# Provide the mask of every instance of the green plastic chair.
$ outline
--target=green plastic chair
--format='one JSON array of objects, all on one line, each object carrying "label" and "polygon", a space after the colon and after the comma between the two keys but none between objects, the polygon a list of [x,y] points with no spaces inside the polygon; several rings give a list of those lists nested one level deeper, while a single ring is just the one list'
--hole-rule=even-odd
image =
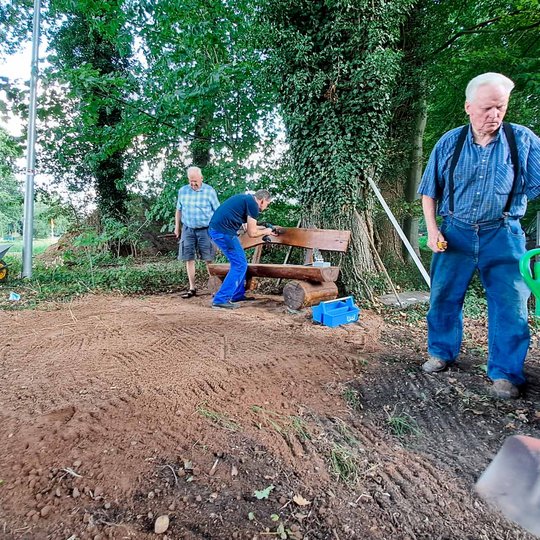
[{"label": "green plastic chair", "polygon": [[535,261],[533,265],[533,270],[531,270],[531,259],[536,256],[540,255],[540,248],[535,248],[525,253],[520,259],[519,264],[520,272],[525,282],[535,297],[535,316],[540,318],[540,261]]}]

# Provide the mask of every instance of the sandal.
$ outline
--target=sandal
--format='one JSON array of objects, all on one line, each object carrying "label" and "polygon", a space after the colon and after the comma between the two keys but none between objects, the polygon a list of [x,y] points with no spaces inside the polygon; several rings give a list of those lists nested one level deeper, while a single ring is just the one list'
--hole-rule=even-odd
[{"label": "sandal", "polygon": [[196,296],[196,289],[191,289],[185,293],[181,295],[181,298],[186,299],[188,299],[194,296]]}]

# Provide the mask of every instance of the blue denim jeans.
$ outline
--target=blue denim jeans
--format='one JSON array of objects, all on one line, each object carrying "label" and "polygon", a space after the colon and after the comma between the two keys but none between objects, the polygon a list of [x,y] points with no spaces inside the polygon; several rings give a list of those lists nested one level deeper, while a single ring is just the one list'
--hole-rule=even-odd
[{"label": "blue denim jeans", "polygon": [[491,380],[506,379],[517,385],[525,383],[523,368],[530,340],[528,322],[527,301],[530,293],[519,272],[519,259],[525,252],[525,237],[518,220],[505,219],[478,225],[465,224],[449,216],[443,220],[441,231],[448,243],[447,251],[433,255],[431,267],[431,289],[430,308],[427,316],[428,328],[428,351],[430,355],[449,363],[454,362],[460,352],[463,330],[463,304],[466,291],[475,271],[478,271],[487,296],[488,310],[488,375]]},{"label": "blue denim jeans", "polygon": [[233,236],[209,229],[209,234],[211,238],[224,254],[230,264],[230,269],[225,278],[220,288],[214,296],[213,303],[218,304],[225,303],[243,298],[245,295],[245,278],[247,270],[247,261],[244,250],[237,236]]}]

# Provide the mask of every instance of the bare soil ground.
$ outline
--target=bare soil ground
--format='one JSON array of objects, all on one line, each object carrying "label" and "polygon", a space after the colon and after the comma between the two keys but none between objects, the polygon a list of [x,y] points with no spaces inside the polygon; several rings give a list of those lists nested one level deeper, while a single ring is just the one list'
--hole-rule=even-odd
[{"label": "bare soil ground", "polygon": [[436,376],[425,376],[419,369],[424,357],[424,325],[396,312],[393,324],[376,313],[363,311],[359,322],[334,329],[312,324],[308,314],[289,314],[277,297],[263,296],[233,313],[211,310],[209,295],[182,301],[178,295],[133,298],[94,295],[72,303],[39,310],[0,313],[2,340],[0,355],[0,539],[53,539],[158,538],[153,529],[158,516],[168,516],[169,526],[159,538],[178,539],[525,539],[532,537],[488,507],[473,493],[474,482],[509,435],[520,433],[540,436],[540,367],[538,349],[532,350],[527,368],[530,382],[523,399],[499,404],[487,395],[485,375],[480,366],[485,360],[485,330],[482,324],[467,323],[467,345],[460,366]]}]

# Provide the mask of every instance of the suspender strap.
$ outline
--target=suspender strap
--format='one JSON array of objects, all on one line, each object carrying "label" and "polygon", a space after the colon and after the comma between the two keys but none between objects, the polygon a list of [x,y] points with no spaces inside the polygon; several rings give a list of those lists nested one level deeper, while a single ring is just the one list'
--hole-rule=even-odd
[{"label": "suspender strap", "polygon": [[[514,172],[513,184],[506,204],[503,213],[508,214],[512,204],[514,192],[517,186],[518,180],[520,173],[520,166],[514,130],[509,123],[504,122],[502,126],[509,146],[511,160]],[[453,215],[454,209],[454,171],[459,160],[460,155],[470,127],[467,125],[462,128],[457,141],[450,165],[448,186],[449,188],[449,213]]]},{"label": "suspender strap", "polygon": [[454,213],[454,172],[462,150],[465,141],[469,130],[469,125],[465,125],[462,129],[460,133],[455,147],[450,166],[449,173],[449,213],[452,214]]},{"label": "suspender strap", "polygon": [[513,198],[514,191],[516,190],[520,171],[520,166],[515,136],[514,131],[509,123],[503,122],[503,128],[509,147],[511,160],[514,172],[513,184],[503,213],[508,214],[510,210]]}]

